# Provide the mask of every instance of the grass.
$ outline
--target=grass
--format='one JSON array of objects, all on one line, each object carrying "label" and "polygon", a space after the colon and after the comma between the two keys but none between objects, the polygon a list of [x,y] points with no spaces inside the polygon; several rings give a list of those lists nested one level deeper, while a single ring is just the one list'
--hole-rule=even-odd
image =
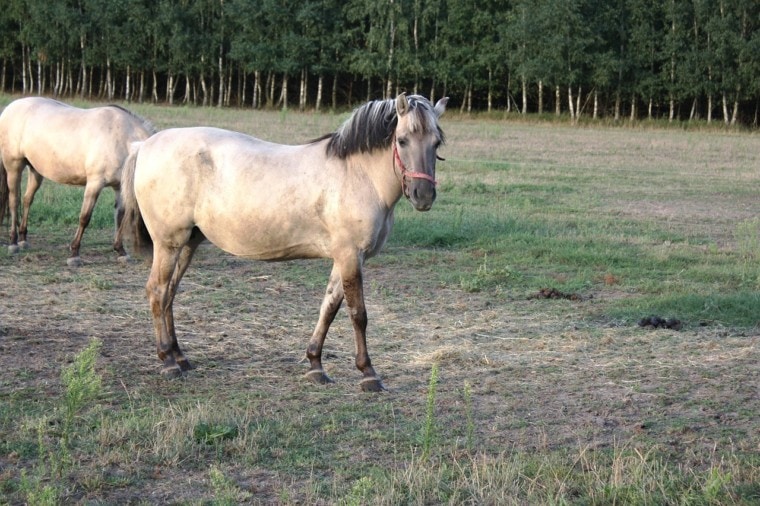
[{"label": "grass", "polygon": [[[361,504],[753,504],[760,500],[757,346],[760,309],[759,138],[755,134],[658,128],[613,128],[473,119],[453,115],[442,120],[448,139],[439,168],[439,197],[432,211],[418,214],[403,200],[397,207],[396,225],[386,250],[368,263],[365,275],[372,357],[391,393],[373,396],[361,394],[353,382],[353,330],[340,314],[327,338],[325,368],[337,384],[318,388],[303,381],[302,351],[315,322],[330,263],[254,264],[202,246],[184,280],[174,310],[181,343],[198,369],[177,382],[164,382],[157,373],[149,311],[144,296],[146,264],[115,265],[111,251],[113,193],[104,191],[82,245],[83,269],[65,268],[66,248],[75,230],[82,190],[44,183],[32,211],[31,249],[14,257],[0,256],[0,503]],[[133,105],[160,127],[211,123],[283,142],[310,139],[335,128],[345,116]],[[682,319],[682,331],[644,330],[635,322],[651,314]],[[581,296],[577,301],[530,298],[546,286]]]}]

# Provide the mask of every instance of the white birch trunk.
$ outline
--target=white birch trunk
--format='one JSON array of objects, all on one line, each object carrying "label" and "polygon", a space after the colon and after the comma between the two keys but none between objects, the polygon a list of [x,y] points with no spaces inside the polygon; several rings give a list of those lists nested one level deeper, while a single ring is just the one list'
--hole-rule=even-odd
[{"label": "white birch trunk", "polygon": [[538,87],[538,113],[539,115],[543,114],[543,81],[539,79],[537,89]]},{"label": "white birch trunk", "polygon": [[575,113],[573,96],[572,87],[570,84],[568,87],[568,96],[569,110],[571,121],[571,122],[575,122]]},{"label": "white birch trunk", "polygon": [[322,99],[323,89],[323,85],[324,77],[321,73],[318,78],[317,91],[317,95],[316,99],[315,108],[316,111],[320,111]]},{"label": "white birch trunk", "polygon": [[277,107],[281,106],[282,110],[287,110],[288,106],[287,96],[288,94],[288,76],[286,72],[283,76],[282,82],[281,93],[277,103]]}]

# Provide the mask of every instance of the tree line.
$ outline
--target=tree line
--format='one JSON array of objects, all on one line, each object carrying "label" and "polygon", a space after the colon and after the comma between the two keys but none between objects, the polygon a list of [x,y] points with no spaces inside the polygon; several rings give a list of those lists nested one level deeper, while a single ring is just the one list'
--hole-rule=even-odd
[{"label": "tree line", "polygon": [[567,115],[574,121],[583,116],[619,120],[653,118],[714,121],[757,126],[760,103],[760,2],[754,0],[54,0],[5,0],[0,15],[0,91],[107,100],[146,101],[200,105],[313,109],[336,108],[375,98],[387,98],[401,91],[421,93],[433,99],[447,94],[462,111],[478,110]]}]

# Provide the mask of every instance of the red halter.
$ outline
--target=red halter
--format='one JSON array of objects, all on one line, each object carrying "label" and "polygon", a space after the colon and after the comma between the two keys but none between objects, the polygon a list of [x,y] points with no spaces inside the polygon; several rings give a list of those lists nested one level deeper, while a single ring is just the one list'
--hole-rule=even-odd
[{"label": "red halter", "polygon": [[395,137],[393,142],[394,148],[394,165],[399,167],[401,174],[402,191],[404,195],[408,197],[406,189],[406,177],[413,178],[425,179],[431,182],[435,186],[437,185],[437,181],[431,176],[427,174],[408,170],[401,159],[398,151]]}]

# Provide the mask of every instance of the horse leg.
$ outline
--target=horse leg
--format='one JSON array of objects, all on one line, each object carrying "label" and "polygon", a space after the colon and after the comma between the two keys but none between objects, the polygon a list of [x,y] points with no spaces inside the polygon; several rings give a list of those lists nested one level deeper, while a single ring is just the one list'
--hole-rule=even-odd
[{"label": "horse leg", "polygon": [[194,368],[181,350],[177,341],[173,315],[173,302],[179,283],[187,269],[199,244],[205,240],[205,236],[197,229],[194,229],[188,242],[180,251],[174,273],[170,282],[170,298],[165,317],[165,323],[172,341],[171,346],[171,352],[174,356],[175,361],[181,371],[187,371]]},{"label": "horse leg", "polygon": [[23,163],[10,163],[3,161],[6,171],[6,179],[8,187],[8,195],[9,217],[10,225],[8,250],[10,254],[15,254],[19,252],[18,239],[18,234],[19,222],[18,215],[20,191],[20,179],[21,173],[24,167]]},{"label": "horse leg", "polygon": [[[173,344],[177,338],[170,333],[174,331],[173,318],[167,318],[167,314],[171,314],[171,306],[173,299],[172,288],[176,289],[176,284],[173,288],[171,282],[178,262],[179,250],[154,243],[152,267],[146,286],[146,290],[151,310],[156,340],[158,358],[164,363],[161,374],[169,378],[175,378],[181,376],[181,368],[177,363]],[[167,325],[167,321],[173,325]]]},{"label": "horse leg", "polygon": [[79,224],[74,238],[70,246],[70,256],[67,260],[67,264],[72,267],[78,267],[82,265],[79,251],[82,238],[85,230],[89,223],[98,197],[104,185],[99,182],[93,184],[89,183],[85,185],[84,197],[79,219]]},{"label": "horse leg", "polygon": [[341,268],[341,273],[344,295],[355,334],[356,355],[355,360],[356,367],[362,372],[363,376],[360,384],[362,391],[377,392],[385,390],[373,367],[367,350],[366,339],[367,317],[363,291],[363,280],[360,260],[356,259]]},{"label": "horse leg", "polygon": [[307,352],[307,357],[310,362],[310,370],[306,373],[306,377],[315,383],[324,384],[333,382],[324,372],[321,359],[323,345],[329,328],[343,301],[344,297],[342,282],[338,269],[333,265],[328,284],[320,309],[319,319],[308,345]]},{"label": "horse leg", "polygon": [[121,193],[118,188],[114,188],[115,198],[114,212],[115,230],[113,249],[117,252],[119,261],[124,262],[129,261],[129,256],[124,247],[123,246],[121,229],[121,225],[125,213],[121,197]]},{"label": "horse leg", "polygon": [[28,225],[28,218],[30,209],[34,199],[35,195],[42,183],[43,178],[34,168],[30,166],[27,181],[27,186],[23,200],[23,212],[21,222],[18,231],[18,244],[21,249],[26,249],[30,246],[27,239]]}]

